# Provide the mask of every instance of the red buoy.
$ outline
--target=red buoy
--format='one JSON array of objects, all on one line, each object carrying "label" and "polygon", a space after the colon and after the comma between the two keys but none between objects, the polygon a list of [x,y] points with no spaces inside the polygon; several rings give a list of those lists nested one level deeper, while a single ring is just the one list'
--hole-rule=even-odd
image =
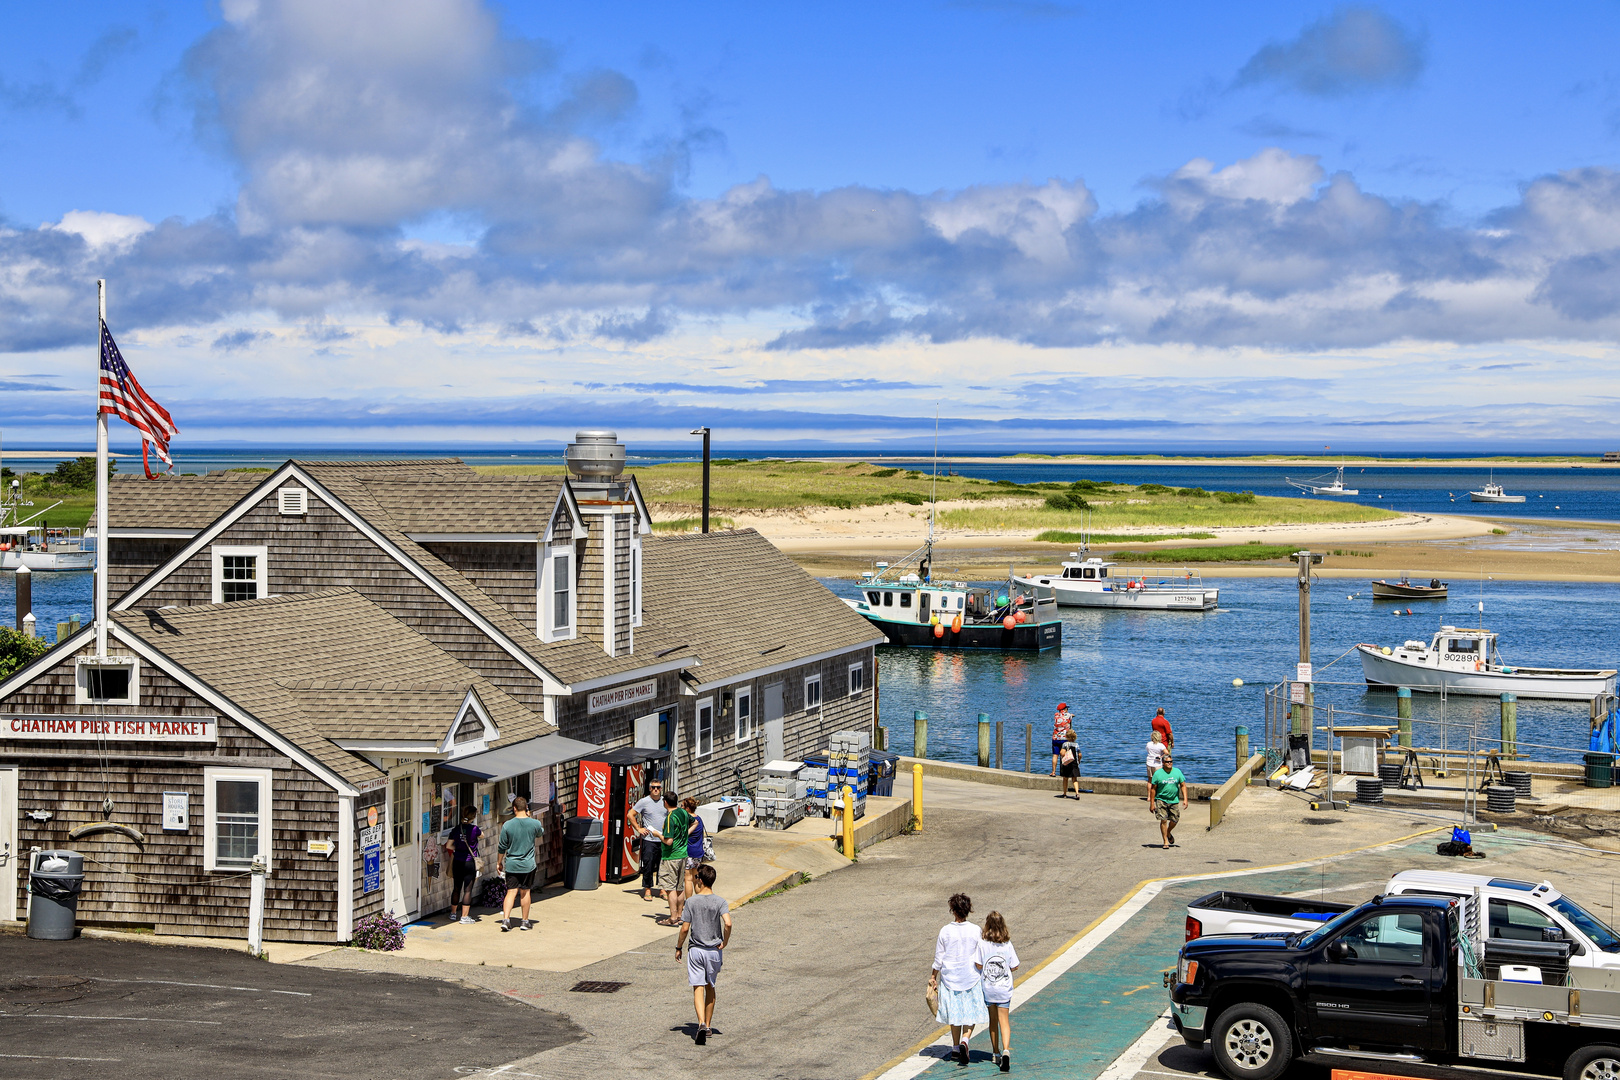
[{"label": "red buoy", "polygon": [[937,623],[933,627],[933,636],[937,638],[942,638],[945,632],[944,625]]},{"label": "red buoy", "polygon": [[1003,619],[1003,625],[1006,630],[1013,630],[1017,624],[1017,620],[1013,616],[1009,615]]},{"label": "red buoy", "polygon": [[1021,611],[1016,612],[1014,617],[1016,621],[1021,624],[1028,620],[1028,616],[1026,612],[1019,610]]}]

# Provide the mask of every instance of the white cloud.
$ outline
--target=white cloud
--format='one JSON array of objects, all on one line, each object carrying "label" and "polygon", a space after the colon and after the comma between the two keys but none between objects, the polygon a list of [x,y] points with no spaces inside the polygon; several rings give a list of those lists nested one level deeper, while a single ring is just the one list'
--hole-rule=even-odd
[{"label": "white cloud", "polygon": [[73,210],[65,213],[59,222],[42,224],[40,228],[76,234],[94,249],[127,248],[137,239],[152,230],[153,225],[141,217],[96,211]]}]

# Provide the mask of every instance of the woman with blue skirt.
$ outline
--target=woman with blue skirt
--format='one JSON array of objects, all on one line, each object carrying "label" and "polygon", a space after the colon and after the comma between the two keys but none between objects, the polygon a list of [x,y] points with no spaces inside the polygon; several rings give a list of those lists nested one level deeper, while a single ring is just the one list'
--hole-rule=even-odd
[{"label": "woman with blue skirt", "polygon": [[977,967],[981,937],[980,927],[967,921],[972,909],[970,897],[959,893],[952,895],[948,903],[954,920],[942,928],[938,936],[930,986],[937,989],[939,1000],[935,1021],[950,1026],[954,1055],[959,1065],[966,1066],[969,1060],[968,1043],[975,1026],[988,1023],[988,1016]]}]

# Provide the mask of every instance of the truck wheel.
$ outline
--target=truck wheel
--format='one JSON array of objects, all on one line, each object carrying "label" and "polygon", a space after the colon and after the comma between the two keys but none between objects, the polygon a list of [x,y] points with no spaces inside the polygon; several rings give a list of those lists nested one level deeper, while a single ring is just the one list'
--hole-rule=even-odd
[{"label": "truck wheel", "polygon": [[1606,1045],[1589,1045],[1577,1050],[1567,1061],[1564,1071],[1564,1080],[1620,1080],[1620,1046]]},{"label": "truck wheel", "polygon": [[1276,1012],[1262,1005],[1247,1003],[1234,1006],[1224,1011],[1217,1020],[1211,1033],[1215,1059],[1222,1072],[1232,1080],[1272,1080],[1286,1069],[1293,1056],[1291,1035],[1287,1025]]}]

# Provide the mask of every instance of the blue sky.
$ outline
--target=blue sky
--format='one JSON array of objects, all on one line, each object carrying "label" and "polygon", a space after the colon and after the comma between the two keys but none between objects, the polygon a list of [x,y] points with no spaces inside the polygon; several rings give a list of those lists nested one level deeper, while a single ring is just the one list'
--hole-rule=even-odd
[{"label": "blue sky", "polygon": [[733,445],[825,441],[859,446],[922,437],[938,407],[959,446],[1608,446],[1620,384],[1614,341],[1620,325],[1620,79],[1615,5],[1073,5],[1048,1],[709,6],[237,1],[72,9],[0,5],[0,429],[10,444],[85,440],[94,372],[94,278],[109,277],[111,325],[132,367],[181,424],[180,443],[556,442],[577,426],[609,424],[638,441],[671,444],[702,421]]}]

